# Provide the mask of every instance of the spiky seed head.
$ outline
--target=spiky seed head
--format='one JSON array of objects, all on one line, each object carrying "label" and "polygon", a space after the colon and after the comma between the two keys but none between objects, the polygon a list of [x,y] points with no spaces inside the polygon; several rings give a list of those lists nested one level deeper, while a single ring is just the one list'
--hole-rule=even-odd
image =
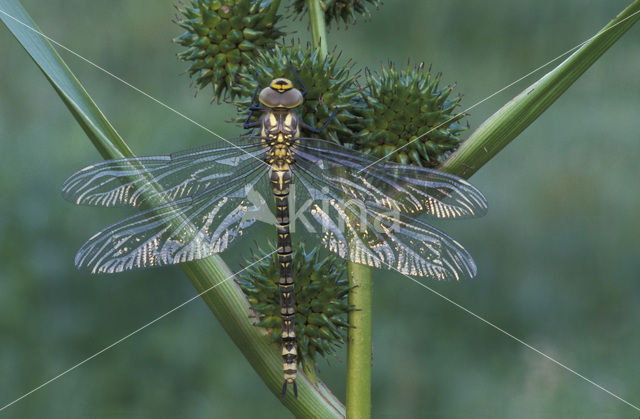
[{"label": "spiky seed head", "polygon": [[441,74],[432,75],[421,63],[413,68],[408,65],[404,70],[398,70],[390,64],[379,73],[365,72],[364,88],[358,99],[363,106],[355,107],[359,117],[357,127],[352,127],[357,136],[340,138],[342,144],[373,155],[379,158],[384,158],[393,152],[387,159],[404,164],[411,164],[427,167],[438,167],[461,143],[460,133],[467,128],[458,122],[467,114],[456,112],[462,96],[450,97],[455,85],[440,88]]},{"label": "spiky seed head", "polygon": [[[345,276],[345,262],[332,254],[323,258],[317,249],[307,250],[303,244],[292,253],[293,276],[295,280],[294,297],[296,305],[295,328],[298,344],[298,358],[306,366],[315,365],[316,354],[326,357],[334,353],[336,348],[343,344],[348,326],[346,315],[352,309],[347,300],[350,287]],[[279,283],[279,265],[277,255],[266,257],[269,253],[259,248],[254,256],[246,262],[252,263],[239,275],[238,282],[259,319],[257,326],[266,328],[274,343],[280,342],[281,328]]]},{"label": "spiky seed head", "polygon": [[[321,4],[325,12],[325,19],[328,26],[333,23],[340,24],[341,21],[346,26],[355,23],[358,15],[362,16],[366,19],[370,19],[371,15],[368,7],[374,6],[377,10],[382,3],[382,0],[323,0]],[[301,17],[306,16],[308,11],[307,0],[292,0],[291,6],[295,15]]]},{"label": "spiky seed head", "polygon": [[[303,136],[313,136],[337,142],[339,137],[352,135],[349,125],[356,124],[355,108],[365,104],[357,100],[359,93],[354,76],[350,71],[352,66],[349,62],[341,64],[340,55],[333,50],[324,58],[320,57],[318,51],[310,44],[303,45],[293,41],[284,45],[276,45],[272,50],[260,52],[250,68],[239,75],[239,81],[234,88],[236,105],[239,113],[236,122],[241,123],[246,119],[254,92],[268,86],[272,80],[281,77],[292,81],[295,89],[304,90],[297,77],[302,81],[307,90],[303,104],[294,111],[310,126],[321,128],[336,109],[336,116],[320,135],[302,132]],[[254,114],[255,121],[261,115]]]},{"label": "spiky seed head", "polygon": [[219,101],[228,94],[233,98],[233,91],[231,87],[237,80],[238,73],[246,70],[259,51],[272,49],[277,40],[286,35],[276,25],[282,17],[276,14],[280,0],[191,0],[189,4],[178,7],[179,15],[175,23],[187,31],[175,38],[174,42],[188,48],[177,55],[179,59],[192,63],[186,72],[194,79],[198,90],[204,88],[210,84],[213,86],[213,97]]}]

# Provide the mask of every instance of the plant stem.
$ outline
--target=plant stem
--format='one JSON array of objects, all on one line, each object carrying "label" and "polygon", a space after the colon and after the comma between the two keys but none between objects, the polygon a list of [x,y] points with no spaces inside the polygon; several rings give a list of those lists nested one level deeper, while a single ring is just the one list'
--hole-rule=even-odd
[{"label": "plant stem", "polygon": [[[372,351],[372,290],[371,271],[369,267],[348,261],[348,274],[349,282],[352,288],[349,294],[349,304],[356,308],[348,314],[349,326],[347,347],[346,404],[348,418],[369,418],[371,410],[371,373]],[[321,58],[327,57],[327,37],[325,16],[320,0],[307,0],[313,44],[317,47]]]},{"label": "plant stem", "polygon": [[310,25],[312,34],[313,45],[319,50],[320,57],[325,58],[328,52],[327,45],[327,35],[324,11],[321,4],[321,0],[307,0],[307,5],[309,12]]},{"label": "plant stem", "polygon": [[372,352],[372,289],[371,272],[370,267],[350,262],[348,268],[349,281],[352,288],[349,294],[349,304],[357,308],[348,315],[350,328],[348,333],[347,356],[347,385],[346,400],[347,418],[369,418],[371,413],[371,374]]}]

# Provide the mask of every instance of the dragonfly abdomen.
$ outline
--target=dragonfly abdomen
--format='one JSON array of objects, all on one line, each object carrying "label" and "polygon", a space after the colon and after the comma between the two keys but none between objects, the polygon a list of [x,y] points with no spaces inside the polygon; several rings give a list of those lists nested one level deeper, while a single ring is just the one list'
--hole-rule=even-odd
[{"label": "dragonfly abdomen", "polygon": [[289,189],[291,182],[291,172],[288,167],[273,164],[271,174],[271,184],[275,199],[276,208],[277,248],[279,267],[279,283],[282,326],[282,351],[284,380],[282,394],[284,398],[287,385],[292,383],[295,396],[297,396],[296,376],[297,372],[297,350],[295,330],[295,318],[294,282],[292,271],[292,245],[290,233],[289,206],[288,201]]}]

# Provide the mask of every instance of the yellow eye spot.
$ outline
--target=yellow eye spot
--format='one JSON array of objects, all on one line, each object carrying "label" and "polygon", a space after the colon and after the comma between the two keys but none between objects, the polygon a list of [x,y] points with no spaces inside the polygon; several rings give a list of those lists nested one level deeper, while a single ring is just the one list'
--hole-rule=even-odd
[{"label": "yellow eye spot", "polygon": [[285,78],[277,78],[273,80],[272,80],[270,84],[270,87],[280,93],[282,93],[293,88],[293,83],[289,80]]}]

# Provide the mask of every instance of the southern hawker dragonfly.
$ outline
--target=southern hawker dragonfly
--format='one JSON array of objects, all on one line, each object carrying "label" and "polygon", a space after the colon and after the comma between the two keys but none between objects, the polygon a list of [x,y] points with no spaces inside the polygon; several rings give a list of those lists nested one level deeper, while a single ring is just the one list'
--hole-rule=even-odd
[{"label": "southern hawker dragonfly", "polygon": [[[298,90],[289,79],[277,78],[259,92],[259,105],[252,105],[250,110],[264,112],[258,122],[245,121],[245,128],[261,126],[261,136],[248,136],[227,140],[228,145],[212,144],[196,149],[166,155],[109,160],[86,167],[72,175],[63,185],[63,196],[72,203],[107,207],[126,206],[141,207],[142,211],[110,226],[91,237],[79,250],[75,259],[76,267],[95,273],[114,273],[127,270],[187,262],[222,252],[258,220],[264,221],[265,208],[276,226],[282,325],[283,397],[290,383],[296,395],[297,352],[294,325],[295,309],[291,263],[292,245],[291,234],[290,199],[295,191],[300,224],[323,246],[344,259],[378,268],[394,269],[407,275],[456,280],[476,276],[476,265],[462,245],[414,216],[421,214],[437,218],[457,218],[481,216],[488,210],[486,200],[478,190],[461,178],[425,168],[390,163],[321,139],[301,137],[301,127],[318,134],[293,112],[304,101],[305,88]],[[269,193],[273,198],[261,199]]]}]

